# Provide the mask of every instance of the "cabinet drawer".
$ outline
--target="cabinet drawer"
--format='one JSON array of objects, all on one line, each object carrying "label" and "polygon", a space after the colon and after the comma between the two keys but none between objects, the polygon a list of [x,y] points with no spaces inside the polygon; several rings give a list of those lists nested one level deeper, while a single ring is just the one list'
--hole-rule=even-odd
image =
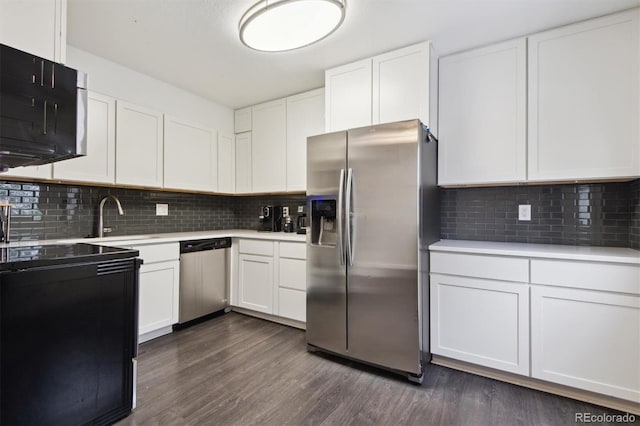
[{"label": "cabinet drawer", "polygon": [[272,241],[250,240],[241,239],[239,242],[239,252],[242,253],[258,255],[269,256],[273,256],[274,250],[274,244]]},{"label": "cabinet drawer", "polygon": [[142,258],[145,264],[174,260],[178,260],[180,256],[178,243],[168,243],[164,244],[144,245],[133,246],[129,247],[139,251],[139,257]]},{"label": "cabinet drawer", "polygon": [[293,290],[284,288],[280,288],[278,293],[279,301],[278,315],[284,317],[303,322],[306,322],[306,292],[297,290]]},{"label": "cabinet drawer", "polygon": [[531,284],[542,284],[576,288],[636,294],[640,294],[640,265],[617,264],[596,262],[547,260],[535,260],[531,261]]},{"label": "cabinet drawer", "polygon": [[431,262],[430,269],[432,273],[436,273],[502,280],[506,281],[525,282],[529,282],[529,260],[524,258],[479,255],[435,252],[431,252],[430,256]]},{"label": "cabinet drawer", "polygon": [[279,263],[279,287],[284,287],[299,290],[306,291],[306,260],[280,258]]},{"label": "cabinet drawer", "polygon": [[282,257],[296,259],[301,259],[306,260],[306,243],[297,243],[281,242],[279,247],[280,249],[279,255]]}]

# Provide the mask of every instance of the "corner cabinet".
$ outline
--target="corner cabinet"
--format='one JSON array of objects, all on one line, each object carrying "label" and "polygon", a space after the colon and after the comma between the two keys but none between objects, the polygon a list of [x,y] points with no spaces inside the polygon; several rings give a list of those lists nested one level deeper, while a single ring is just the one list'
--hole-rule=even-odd
[{"label": "corner cabinet", "polygon": [[526,40],[522,38],[441,58],[439,64],[439,71],[438,184],[445,185],[483,183],[524,182],[526,177]]},{"label": "corner cabinet", "polygon": [[639,8],[630,11],[588,21],[529,36],[529,93],[528,112],[529,180],[566,180],[640,176],[640,51]]},{"label": "corner cabinet", "polygon": [[274,242],[270,241],[250,240],[238,240],[238,275],[237,296],[238,306],[263,313],[273,314],[273,305],[274,261],[273,257],[274,249]]},{"label": "corner cabinet", "polygon": [[287,128],[286,119],[286,99],[281,99],[254,106],[252,110],[252,143],[251,147],[252,177],[252,192],[258,192],[286,191],[286,132]]},{"label": "corner cabinet", "polygon": [[53,164],[53,179],[113,184],[115,180],[115,142],[116,120],[116,102],[114,98],[89,91],[88,96],[87,123],[87,155],[85,156],[59,162]]},{"label": "corner cabinet", "polygon": [[235,144],[233,136],[223,134],[219,134],[218,137],[217,169],[218,175],[218,191],[224,193],[235,193]]},{"label": "corner cabinet", "polygon": [[217,131],[173,117],[164,116],[164,188],[205,191],[214,192],[218,190],[218,158]]},{"label": "corner cabinet", "polygon": [[163,118],[162,113],[143,107],[118,100],[117,104],[116,149],[116,183],[138,186],[162,187],[163,183]]},{"label": "corner cabinet", "polygon": [[435,128],[435,108],[431,108],[430,101],[436,98],[435,93],[430,93],[437,71],[430,42],[424,42],[367,59],[331,69],[325,71],[325,131],[331,132],[377,124],[418,118],[424,123]]},{"label": "corner cabinet", "polygon": [[235,192],[239,194],[252,193],[252,132],[246,132],[235,135]]}]

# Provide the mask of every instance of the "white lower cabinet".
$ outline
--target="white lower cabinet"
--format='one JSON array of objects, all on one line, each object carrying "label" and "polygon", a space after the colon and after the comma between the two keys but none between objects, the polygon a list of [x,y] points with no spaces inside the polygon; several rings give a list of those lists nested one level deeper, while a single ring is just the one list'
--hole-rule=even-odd
[{"label": "white lower cabinet", "polygon": [[278,242],[261,240],[239,239],[233,243],[232,248],[233,257],[237,259],[234,266],[235,274],[231,281],[231,305],[257,312],[270,315],[276,321],[280,318],[304,323],[306,319],[306,244],[302,242]]},{"label": "white lower cabinet", "polygon": [[240,254],[238,257],[238,306],[264,313],[273,314],[273,257],[252,255],[248,254]]},{"label": "white lower cabinet", "polygon": [[640,402],[640,296],[566,288],[531,286],[531,321],[532,377],[628,400]]},{"label": "white lower cabinet", "polygon": [[432,353],[518,374],[529,374],[529,292],[528,285],[523,283],[499,281],[435,274],[431,274],[431,319]]}]

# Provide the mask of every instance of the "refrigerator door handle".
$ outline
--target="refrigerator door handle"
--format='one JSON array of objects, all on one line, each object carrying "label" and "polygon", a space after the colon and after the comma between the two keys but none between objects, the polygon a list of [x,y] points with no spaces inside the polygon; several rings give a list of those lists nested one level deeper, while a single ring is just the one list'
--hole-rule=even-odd
[{"label": "refrigerator door handle", "polygon": [[353,252],[352,229],[351,223],[353,214],[352,211],[352,197],[353,177],[353,173],[352,168],[349,168],[347,175],[346,194],[345,199],[346,208],[345,221],[346,231],[347,249],[348,265],[353,267]]},{"label": "refrigerator door handle", "polygon": [[344,192],[345,170],[341,168],[340,172],[338,201],[337,212],[337,219],[336,217],[337,225],[337,242],[339,253],[340,261],[340,265],[345,265],[345,253],[343,239],[343,228],[342,223]]}]

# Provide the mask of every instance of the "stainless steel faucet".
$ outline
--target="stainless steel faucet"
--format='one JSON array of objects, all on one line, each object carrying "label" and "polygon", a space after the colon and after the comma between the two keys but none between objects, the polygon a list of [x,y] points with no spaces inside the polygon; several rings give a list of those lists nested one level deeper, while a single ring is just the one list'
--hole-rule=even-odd
[{"label": "stainless steel faucet", "polygon": [[119,200],[116,196],[112,195],[106,195],[101,201],[99,205],[99,212],[98,233],[98,237],[102,238],[104,235],[104,227],[103,214],[104,206],[106,202],[109,198],[113,199],[116,203],[119,215],[125,215],[121,204]]}]

